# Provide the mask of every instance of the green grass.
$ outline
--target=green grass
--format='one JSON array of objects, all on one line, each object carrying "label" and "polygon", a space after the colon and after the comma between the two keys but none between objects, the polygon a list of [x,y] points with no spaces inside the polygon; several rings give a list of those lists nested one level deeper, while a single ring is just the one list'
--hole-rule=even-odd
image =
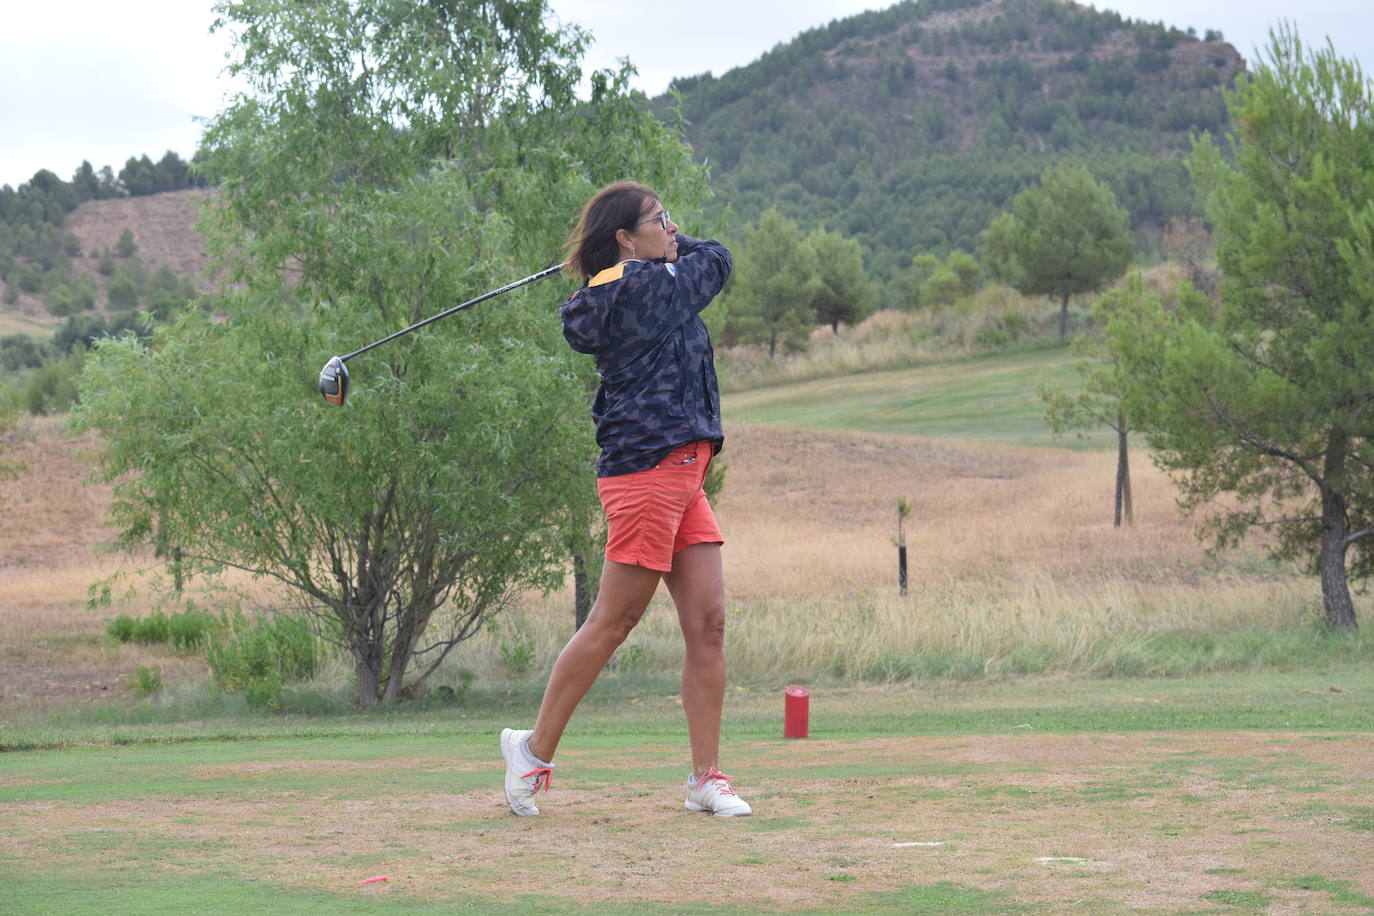
[{"label": "green grass", "polygon": [[1374,898],[1354,890],[1350,881],[1328,879],[1320,875],[1308,875],[1278,885],[1283,888],[1327,894],[1334,905],[1344,908],[1361,908],[1368,912],[1374,912]]},{"label": "green grass", "polygon": [[870,372],[731,393],[723,396],[723,413],[731,422],[778,424],[800,428],[841,429],[977,441],[1096,450],[1116,447],[1114,434],[1098,429],[1085,436],[1054,436],[1044,420],[1044,405],[1036,394],[1041,383],[1076,391],[1080,377],[1073,367],[1079,360],[1061,346],[891,371]]},{"label": "green grass", "polygon": [[1252,891],[1218,890],[1205,894],[1204,899],[1234,907],[1249,909],[1262,909],[1268,906],[1270,900],[1268,896],[1260,892]]},{"label": "green grass", "polygon": [[0,335],[23,333],[42,340],[51,338],[64,320],[47,316],[37,317],[0,308]]},{"label": "green grass", "polygon": [[1230,671],[1289,670],[1319,670],[1331,664],[1374,664],[1374,643],[1359,632],[1345,633],[1317,625],[1278,630],[1254,628],[1215,633],[1165,632],[1145,634],[1109,633],[1086,647],[1025,643],[1006,654],[993,657],[978,651],[905,653],[888,652],[868,669],[855,673],[867,680],[883,682],[936,678],[980,680],[992,670],[1006,675],[1047,675],[1068,673],[1100,677],[1185,677]]},{"label": "green grass", "polygon": [[[348,914],[393,913],[426,916],[430,914],[480,913],[489,916],[554,916],[558,914],[605,914],[609,916],[642,916],[646,911],[644,902],[580,904],[545,895],[517,894],[505,899],[474,895],[438,902],[392,891],[387,885],[373,885],[349,895],[296,892],[259,880],[207,875],[150,878],[138,869],[93,872],[74,883],[70,873],[35,871],[6,877],[5,904],[16,912],[80,914],[180,914],[198,912],[253,914]],[[1037,912],[1036,908],[1009,904],[1003,894],[942,882],[877,894],[855,892],[852,908],[789,907],[786,912],[809,916],[831,913],[853,913],[970,916]],[[653,912],[667,916],[741,916],[772,911],[739,908],[726,903],[693,903],[672,905],[654,904]],[[834,880],[853,880],[836,875]]]},{"label": "green grass", "polygon": [[[812,736],[854,737],[891,733],[915,735],[995,734],[1021,730],[1063,733],[1238,729],[1279,730],[1374,730],[1374,664],[1348,663],[1317,670],[1236,672],[1177,679],[1141,678],[1086,679],[1022,678],[962,682],[946,680],[869,687],[813,683],[810,705]],[[199,692],[178,700],[150,701],[68,711],[62,714],[0,723],[0,751],[103,745],[295,738],[351,740],[400,737],[487,740],[492,731],[529,717],[538,706],[542,683],[474,687],[458,705],[420,704],[367,711],[354,711],[336,701],[306,704],[311,714],[253,712],[238,697]],[[674,738],[683,732],[676,677],[640,674],[602,677],[579,709],[578,730],[588,737]],[[735,684],[727,701],[726,739],[755,740],[780,735],[781,683],[772,686]],[[8,758],[0,756],[0,775]]]}]

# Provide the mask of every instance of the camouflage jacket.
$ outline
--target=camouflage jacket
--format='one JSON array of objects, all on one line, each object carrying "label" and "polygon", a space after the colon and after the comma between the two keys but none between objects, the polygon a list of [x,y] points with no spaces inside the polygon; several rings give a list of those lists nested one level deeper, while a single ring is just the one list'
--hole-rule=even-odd
[{"label": "camouflage jacket", "polygon": [[733,264],[727,248],[712,239],[704,241],[678,234],[678,260],[626,261],[600,272],[561,306],[565,337],[575,350],[595,355],[601,381],[592,408],[601,453],[597,476],[609,477],[651,468],[675,447],[701,439],[712,439],[718,452],[724,439],[719,416],[719,394],[709,336],[699,314],[722,289]]}]

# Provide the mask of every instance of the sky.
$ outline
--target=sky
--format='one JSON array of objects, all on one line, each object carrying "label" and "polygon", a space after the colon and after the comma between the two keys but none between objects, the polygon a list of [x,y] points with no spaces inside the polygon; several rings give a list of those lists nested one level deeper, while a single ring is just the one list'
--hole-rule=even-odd
[{"label": "sky", "polygon": [[[68,179],[84,159],[119,170],[128,157],[147,154],[156,161],[169,148],[188,160],[196,148],[203,120],[219,111],[234,87],[222,73],[228,46],[225,34],[210,35],[213,0],[130,0],[112,7],[107,0],[49,0],[43,3],[6,2],[0,16],[0,184],[18,185],[45,167]],[[672,78],[710,71],[717,75],[747,63],[804,30],[869,9],[882,9],[892,4],[862,0],[694,0],[689,4],[613,3],[602,0],[550,0],[558,19],[583,26],[596,39],[584,62],[587,69],[615,66],[616,59],[628,56],[640,72],[635,85],[652,96],[663,91]],[[1374,71],[1374,4],[1369,0],[1224,0],[1107,0],[1093,5],[1131,18],[1198,30],[1219,29],[1249,63],[1266,43],[1269,28],[1281,20],[1291,21],[1309,45],[1331,40],[1338,54],[1359,60],[1367,73]]]}]

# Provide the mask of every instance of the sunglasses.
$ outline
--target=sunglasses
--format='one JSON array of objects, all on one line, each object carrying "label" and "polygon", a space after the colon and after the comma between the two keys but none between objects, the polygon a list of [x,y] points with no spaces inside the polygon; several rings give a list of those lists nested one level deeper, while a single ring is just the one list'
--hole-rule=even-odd
[{"label": "sunglasses", "polygon": [[656,215],[648,219],[640,221],[636,226],[651,222],[658,222],[662,229],[666,231],[671,218],[669,212],[665,209]]}]

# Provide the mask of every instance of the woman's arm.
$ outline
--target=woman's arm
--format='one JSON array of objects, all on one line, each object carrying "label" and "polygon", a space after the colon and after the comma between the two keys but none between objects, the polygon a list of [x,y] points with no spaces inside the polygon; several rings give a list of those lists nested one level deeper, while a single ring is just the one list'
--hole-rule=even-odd
[{"label": "woman's arm", "polygon": [[732,269],[732,258],[725,246],[715,240],[701,240],[678,234],[678,258],[671,262],[647,262],[625,279],[634,286],[625,291],[646,305],[638,322],[641,332],[649,337],[655,337],[684,323],[706,308],[723,287]]},{"label": "woman's arm", "polygon": [[729,252],[720,242],[678,235],[678,258],[672,262],[660,260],[625,263],[612,277],[580,290],[562,309],[565,339],[578,351],[606,355],[640,350],[686,322],[708,306],[728,277],[733,263]]}]

